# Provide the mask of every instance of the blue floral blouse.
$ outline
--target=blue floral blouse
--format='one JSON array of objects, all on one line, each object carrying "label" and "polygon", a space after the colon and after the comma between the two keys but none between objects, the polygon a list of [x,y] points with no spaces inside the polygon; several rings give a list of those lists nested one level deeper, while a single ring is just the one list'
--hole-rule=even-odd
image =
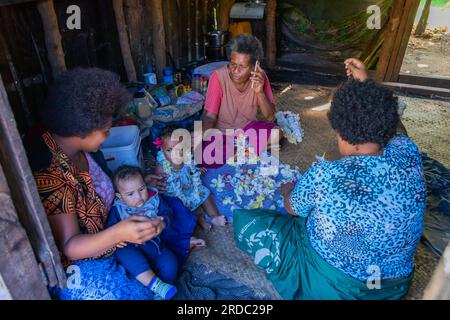
[{"label": "blue floral blouse", "polygon": [[307,231],[311,246],[328,263],[360,281],[365,281],[376,273],[383,279],[407,277],[412,273],[414,264],[414,254],[422,233],[426,197],[421,155],[416,145],[405,136],[397,136],[389,142],[381,156],[353,156],[330,162],[325,161],[314,164],[309,170],[302,175],[291,194],[290,203],[294,212],[300,216],[307,217]]}]

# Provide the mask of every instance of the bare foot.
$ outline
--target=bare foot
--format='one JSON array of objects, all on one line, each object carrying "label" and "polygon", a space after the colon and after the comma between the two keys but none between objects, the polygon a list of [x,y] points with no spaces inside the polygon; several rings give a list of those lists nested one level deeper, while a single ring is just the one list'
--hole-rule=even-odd
[{"label": "bare foot", "polygon": [[199,238],[193,237],[191,237],[190,240],[190,250],[196,249],[198,248],[202,248],[206,247],[206,243],[205,240]]},{"label": "bare foot", "polygon": [[225,226],[227,222],[226,218],[224,217],[226,216],[217,216],[211,219],[211,223],[215,226]]}]

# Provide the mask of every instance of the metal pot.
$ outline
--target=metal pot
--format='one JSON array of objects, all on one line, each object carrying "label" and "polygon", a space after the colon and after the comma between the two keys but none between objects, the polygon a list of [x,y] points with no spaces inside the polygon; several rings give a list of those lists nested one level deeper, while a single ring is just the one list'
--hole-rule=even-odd
[{"label": "metal pot", "polygon": [[211,32],[207,32],[207,46],[212,47],[219,47],[223,46],[228,42],[230,34],[228,31],[215,31]]}]

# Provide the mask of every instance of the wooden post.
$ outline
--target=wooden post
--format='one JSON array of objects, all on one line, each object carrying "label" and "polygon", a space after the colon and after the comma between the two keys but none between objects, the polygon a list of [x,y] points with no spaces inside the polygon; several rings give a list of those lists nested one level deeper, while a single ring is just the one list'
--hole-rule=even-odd
[{"label": "wooden post", "polygon": [[[48,229],[40,228],[47,223],[45,214],[39,218],[45,222],[36,221],[34,226],[35,230],[24,230],[24,220],[21,216],[28,214],[27,210],[30,209],[28,200],[38,195],[35,186],[33,191],[34,180],[29,171],[27,176],[15,169],[21,166],[26,160],[22,145],[8,101],[3,83],[0,76],[0,296],[12,299],[50,299],[46,286],[46,282],[52,286],[58,283],[55,278],[52,267],[44,263],[41,259],[53,253],[46,251],[45,243],[36,238],[38,230],[42,231],[41,236],[52,238],[51,232],[47,224]],[[59,261],[59,255],[57,250],[54,251]],[[43,209],[38,196],[39,203],[43,214]],[[35,241],[32,248],[29,241]],[[22,157],[18,158],[17,154],[21,152]],[[39,265],[42,261],[43,265],[41,270]],[[42,271],[48,274],[47,279]],[[20,184],[20,190],[16,189]],[[19,198],[17,191],[21,193]]]},{"label": "wooden post", "polygon": [[[63,285],[65,280],[65,274],[60,261],[60,256],[52,235],[50,227],[36,187],[35,181],[28,163],[28,159],[26,155],[8,99],[3,83],[0,76],[0,162],[5,174],[10,192],[10,196],[13,200],[18,217],[29,238],[34,252],[31,256],[37,260],[46,276],[46,280],[49,286]],[[0,244],[14,246],[12,242],[0,240]],[[26,283],[26,273],[20,275]],[[5,222],[1,217],[2,210],[0,207],[0,222]],[[15,245],[17,245],[20,250],[22,241]],[[5,251],[0,247],[0,254]],[[41,275],[41,281],[45,280]],[[11,221],[11,219],[7,219],[6,222]]]},{"label": "wooden post", "polygon": [[177,29],[175,29],[175,24],[178,19],[178,13],[176,9],[176,0],[165,0],[163,3],[163,10],[165,26],[166,47],[171,57],[174,61],[174,68],[178,68],[178,63],[176,62],[178,58],[177,46],[179,41],[179,33]]},{"label": "wooden post", "polygon": [[276,14],[277,0],[268,0],[266,8],[266,51],[267,63],[269,67],[275,66],[276,62],[277,49],[276,34]]},{"label": "wooden post", "polygon": [[41,0],[37,2],[37,8],[41,17],[45,36],[45,40],[47,51],[48,60],[52,70],[53,76],[55,77],[67,70],[66,66],[59,28],[56,14],[53,3],[53,0]]},{"label": "wooden post", "polygon": [[218,17],[219,30],[222,31],[228,31],[229,25],[229,17],[230,11],[232,7],[236,1],[234,0],[220,0],[219,12]]},{"label": "wooden post", "polygon": [[163,13],[162,4],[162,0],[149,0],[149,14],[150,20],[152,24],[152,31],[153,51],[155,58],[155,62],[157,69],[157,74],[161,81],[163,70],[166,66],[166,47],[165,34]]},{"label": "wooden post", "polygon": [[136,72],[133,60],[131,53],[130,45],[125,20],[123,6],[123,0],[113,0],[113,6],[115,15],[119,38],[121,50],[125,68],[126,69],[127,77],[129,82],[136,82],[137,80]]},{"label": "wooden post", "polygon": [[4,174],[4,170],[0,164],[0,268],[0,298],[9,299],[27,299],[38,300],[50,299],[49,294],[44,284],[44,279],[37,263],[25,231],[19,222]]},{"label": "wooden post", "polygon": [[422,35],[426,30],[427,25],[429,17],[431,5],[431,0],[427,0],[425,4],[419,21],[417,25],[417,27],[415,31],[415,35],[418,36]]},{"label": "wooden post", "polygon": [[421,0],[395,0],[391,12],[387,30],[386,30],[384,42],[381,50],[376,73],[376,81],[397,82],[399,74],[408,43],[412,30],[415,17],[420,1]]}]

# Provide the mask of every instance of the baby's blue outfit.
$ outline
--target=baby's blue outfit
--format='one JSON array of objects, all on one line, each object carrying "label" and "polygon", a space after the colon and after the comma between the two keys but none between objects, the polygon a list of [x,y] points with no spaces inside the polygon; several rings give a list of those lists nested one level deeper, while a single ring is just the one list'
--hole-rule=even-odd
[{"label": "baby's blue outfit", "polygon": [[[171,164],[171,172],[164,172],[168,175],[166,183],[167,183],[167,188],[165,194],[167,196],[180,198],[185,206],[191,211],[196,210],[200,205],[204,203],[210,194],[210,190],[203,185],[199,185],[199,193],[194,192],[193,185],[193,179],[189,168],[186,164],[178,171],[174,170]],[[168,161],[165,157],[163,151],[158,151],[157,158],[157,163],[162,165],[164,169],[163,162]],[[182,192],[182,197],[179,197],[179,192]]]},{"label": "baby's blue outfit", "polygon": [[[178,265],[177,258],[172,251],[168,249],[158,236],[141,245],[129,244],[122,248],[118,248],[115,253],[115,257],[133,278],[146,271],[153,270],[157,276],[165,282],[173,284],[177,275]],[[154,218],[158,217],[158,212],[162,210],[165,215],[167,210],[160,208],[160,199],[158,194],[155,194],[146,201],[143,206],[135,208],[127,206],[122,200],[116,199],[112,208],[109,214],[107,225],[109,227],[133,215],[137,215],[146,216],[150,218]],[[167,227],[168,225],[168,220],[167,216],[163,216]]]}]

